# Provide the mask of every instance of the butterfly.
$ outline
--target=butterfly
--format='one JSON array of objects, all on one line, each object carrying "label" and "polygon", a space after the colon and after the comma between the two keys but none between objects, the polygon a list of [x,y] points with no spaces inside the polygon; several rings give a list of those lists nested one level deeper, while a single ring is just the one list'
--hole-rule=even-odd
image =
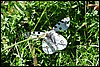
[{"label": "butterfly", "polygon": [[[37,38],[35,37],[40,37],[43,38],[42,43],[42,50],[47,54],[52,54],[56,52],[58,50],[62,50],[66,48],[67,44],[67,40],[61,35],[56,32],[58,32],[63,30],[63,31],[67,29],[70,25],[70,18],[68,17],[66,18],[64,18],[55,25],[52,30],[44,32],[37,31],[33,32],[26,32],[25,37],[28,38],[30,36],[34,38],[34,37]],[[44,37],[42,37],[42,36],[43,36]]]}]

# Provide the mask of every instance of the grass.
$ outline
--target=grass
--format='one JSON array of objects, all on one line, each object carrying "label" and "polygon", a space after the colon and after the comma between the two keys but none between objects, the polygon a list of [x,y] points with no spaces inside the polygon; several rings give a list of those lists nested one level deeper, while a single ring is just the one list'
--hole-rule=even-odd
[{"label": "grass", "polygon": [[[4,66],[98,66],[99,64],[99,18],[98,11],[95,11],[95,10],[86,8],[86,6],[84,1],[65,1],[67,2],[61,1],[16,1],[2,1],[1,6],[1,65]],[[67,48],[63,50],[57,52],[51,55],[47,54],[46,54],[42,51],[41,40],[42,39],[40,39],[35,42],[34,43],[34,39],[30,38],[25,39],[24,34],[25,32],[32,31],[47,31],[52,29],[52,28],[58,21],[67,16],[70,17],[71,21],[70,22],[71,24],[69,28],[64,32],[60,33],[62,35],[66,38],[68,42]],[[70,36],[70,38],[68,40],[67,37],[69,34]]]}]

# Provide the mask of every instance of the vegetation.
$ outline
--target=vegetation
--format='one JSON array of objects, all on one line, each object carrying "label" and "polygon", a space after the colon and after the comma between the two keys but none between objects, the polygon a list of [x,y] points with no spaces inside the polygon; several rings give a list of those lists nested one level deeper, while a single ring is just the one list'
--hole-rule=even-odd
[{"label": "vegetation", "polygon": [[[95,66],[99,65],[99,20],[98,11],[92,9],[85,8],[88,6],[86,6],[84,1],[65,1],[67,2],[61,1],[2,1],[1,6],[1,65],[4,66]],[[66,17],[70,17],[70,26],[66,31],[59,33],[65,37],[68,42],[67,47],[66,49],[59,51],[51,55],[47,54],[46,54],[42,51],[41,40],[41,39],[35,42],[34,39],[29,38],[25,39],[24,34],[25,32],[32,31],[47,31],[51,29],[58,21]],[[69,39],[67,40],[67,36],[70,35]]]}]

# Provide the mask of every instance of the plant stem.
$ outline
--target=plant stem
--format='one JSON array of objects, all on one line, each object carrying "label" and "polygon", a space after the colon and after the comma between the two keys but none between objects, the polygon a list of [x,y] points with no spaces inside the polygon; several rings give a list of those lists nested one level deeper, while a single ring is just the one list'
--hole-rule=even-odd
[{"label": "plant stem", "polygon": [[11,45],[12,46],[9,46],[6,48],[0,51],[2,52],[12,47],[21,43],[29,40],[33,38],[29,38],[24,40]]},{"label": "plant stem", "polygon": [[[39,19],[33,30],[34,31],[41,19],[44,14],[45,10],[46,11],[48,4],[46,6]],[[46,4],[48,2],[43,3]]]}]

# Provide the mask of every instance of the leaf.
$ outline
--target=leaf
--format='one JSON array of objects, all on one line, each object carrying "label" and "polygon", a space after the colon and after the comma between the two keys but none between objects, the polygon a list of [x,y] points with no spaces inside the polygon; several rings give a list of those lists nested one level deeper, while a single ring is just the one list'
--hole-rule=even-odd
[{"label": "leaf", "polygon": [[16,8],[21,14],[25,15],[23,11],[15,4],[14,5]]},{"label": "leaf", "polygon": [[77,6],[78,5],[73,5],[72,8],[76,8]]}]

